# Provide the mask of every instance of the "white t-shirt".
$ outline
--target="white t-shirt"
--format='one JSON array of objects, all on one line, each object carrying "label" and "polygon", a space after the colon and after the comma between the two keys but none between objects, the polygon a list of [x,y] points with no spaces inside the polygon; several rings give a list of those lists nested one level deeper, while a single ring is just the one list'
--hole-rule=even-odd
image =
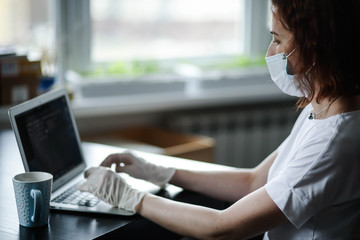
[{"label": "white t-shirt", "polygon": [[289,221],[265,233],[264,239],[356,239],[360,239],[360,111],[356,111],[332,116],[323,120],[307,119],[310,106],[307,106],[301,113],[288,137],[280,146],[278,150],[278,155],[269,171],[268,178],[265,188],[268,194],[285,215]]}]

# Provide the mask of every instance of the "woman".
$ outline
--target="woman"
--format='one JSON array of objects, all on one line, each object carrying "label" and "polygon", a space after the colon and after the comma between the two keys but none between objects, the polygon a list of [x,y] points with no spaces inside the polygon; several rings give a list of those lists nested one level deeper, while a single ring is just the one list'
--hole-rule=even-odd
[{"label": "woman", "polygon": [[[356,0],[348,1],[326,0],[272,0],[273,23],[271,32],[273,39],[269,47],[266,58],[271,77],[281,90],[287,94],[300,97],[297,107],[304,108],[287,139],[257,167],[249,170],[241,169],[230,171],[212,172],[190,171],[160,167],[145,161],[129,153],[111,155],[102,163],[102,167],[89,169],[86,174],[88,180],[78,189],[91,192],[112,205],[134,211],[166,228],[179,234],[202,239],[242,239],[265,232],[264,239],[351,239],[360,238],[359,224],[360,220],[360,139],[360,84],[357,68],[360,49],[357,39],[360,34],[360,2]],[[128,173],[132,176],[150,181],[163,187],[168,182],[190,190],[197,191],[221,199],[235,202],[231,207],[221,211],[177,202],[137,191],[128,186],[119,175],[108,169],[112,164],[116,164],[116,171]]]}]

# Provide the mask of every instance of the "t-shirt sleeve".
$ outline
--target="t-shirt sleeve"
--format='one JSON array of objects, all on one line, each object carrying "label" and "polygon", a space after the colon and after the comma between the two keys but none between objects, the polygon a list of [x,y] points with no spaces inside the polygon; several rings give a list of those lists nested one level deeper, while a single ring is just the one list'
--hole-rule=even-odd
[{"label": "t-shirt sleeve", "polygon": [[360,142],[357,134],[354,134],[354,128],[346,127],[342,126],[340,130],[325,144],[320,140],[316,140],[306,144],[298,150],[294,157],[286,167],[266,184],[265,188],[268,194],[289,220],[295,227],[299,228],[313,216],[320,211],[329,206],[342,203],[360,198],[360,190],[358,184],[360,181],[360,151]]}]

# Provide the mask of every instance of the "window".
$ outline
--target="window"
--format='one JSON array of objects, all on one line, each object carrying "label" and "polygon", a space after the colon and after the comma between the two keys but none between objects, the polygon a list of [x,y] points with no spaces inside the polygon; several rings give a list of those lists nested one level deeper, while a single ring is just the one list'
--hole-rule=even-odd
[{"label": "window", "polygon": [[[95,67],[95,73],[121,73],[133,75],[165,71],[166,72],[173,71],[179,63],[189,63],[204,67],[230,67],[243,61],[244,47],[243,40],[244,0],[210,0],[124,0],[120,1],[106,0],[91,0],[92,43],[91,48],[91,61]],[[99,63],[108,63],[113,62],[109,65],[99,65]]]},{"label": "window", "polygon": [[[112,74],[123,75],[132,77],[142,75],[164,73],[173,73],[179,64],[186,64],[195,66],[205,70],[218,68],[223,69],[235,68],[258,61],[254,56],[260,56],[263,64],[263,58],[270,36],[259,35],[259,33],[266,35],[266,14],[268,7],[262,0],[132,0],[63,0],[59,1],[49,0],[0,0],[0,17],[2,21],[0,28],[0,46],[5,47],[10,46],[18,51],[23,50],[41,56],[45,63],[57,63],[57,69],[58,79],[64,79],[64,73],[68,70],[74,70],[85,75],[107,75]],[[53,68],[44,67],[50,74],[54,72]]]},{"label": "window", "polygon": [[94,63],[134,59],[145,60],[152,59],[157,60],[193,58],[226,55],[242,54],[240,33],[243,17],[243,5],[241,0],[211,0],[124,0],[120,1],[106,0],[91,0],[92,37],[93,37],[91,58]]},{"label": "window", "polygon": [[[261,24],[261,12],[268,7],[260,0],[230,0],[226,1],[216,0],[198,0],[194,1],[186,0],[92,0],[71,1],[60,1],[61,21],[62,25],[67,25],[64,30],[60,32],[63,46],[61,55],[65,52],[63,63],[65,69],[72,69],[82,73],[99,75],[116,74],[131,75],[129,76],[151,73],[172,72],[179,63],[193,64],[202,67],[214,67],[227,68],[249,63],[248,59],[244,58],[244,54],[248,48],[244,42],[249,41],[245,35],[251,35],[251,22]],[[260,10],[260,14],[256,14],[256,22],[251,17],[251,12]]]}]

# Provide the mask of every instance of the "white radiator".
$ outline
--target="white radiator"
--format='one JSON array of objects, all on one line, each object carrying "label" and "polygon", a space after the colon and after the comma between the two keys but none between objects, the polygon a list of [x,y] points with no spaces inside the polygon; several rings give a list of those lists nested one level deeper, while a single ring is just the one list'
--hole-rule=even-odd
[{"label": "white radiator", "polygon": [[289,134],[298,114],[292,105],[287,107],[271,108],[265,108],[230,111],[211,111],[203,113],[196,113],[178,114],[168,119],[168,124],[171,129],[182,132],[203,135],[211,137],[215,140],[214,162],[220,164],[238,167],[254,167],[279,146],[279,145]]}]

